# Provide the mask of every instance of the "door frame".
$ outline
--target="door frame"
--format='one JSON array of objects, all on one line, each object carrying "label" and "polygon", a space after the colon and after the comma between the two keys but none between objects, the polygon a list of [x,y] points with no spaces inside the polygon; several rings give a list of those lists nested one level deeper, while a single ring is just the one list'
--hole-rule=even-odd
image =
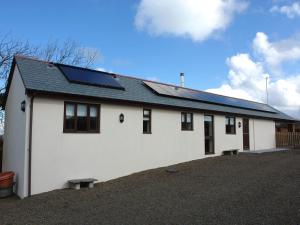
[{"label": "door frame", "polygon": [[[207,155],[211,155],[215,154],[215,126],[214,115],[209,114],[205,114],[204,117],[204,154]],[[206,136],[205,133],[205,116],[210,116],[212,119],[212,136]],[[212,142],[213,152],[206,152],[205,149],[206,145],[205,147],[206,144],[206,139],[210,139]]]},{"label": "door frame", "polygon": [[[243,150],[245,151],[249,151],[250,149],[250,142],[249,123],[250,125],[249,121],[249,118],[242,118],[242,124],[243,122],[242,126],[243,140]],[[245,121],[247,121],[246,123],[248,124],[247,127],[248,131],[246,132],[244,131],[246,131],[245,127],[246,127],[245,125]],[[246,137],[249,140],[247,141],[246,142]],[[245,144],[248,143],[248,145]]]}]

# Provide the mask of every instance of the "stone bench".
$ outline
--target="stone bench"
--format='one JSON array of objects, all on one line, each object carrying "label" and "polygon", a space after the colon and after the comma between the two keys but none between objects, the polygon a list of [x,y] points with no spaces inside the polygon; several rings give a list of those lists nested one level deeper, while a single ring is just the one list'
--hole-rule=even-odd
[{"label": "stone bench", "polygon": [[98,180],[97,179],[91,178],[87,178],[83,179],[79,179],[69,180],[68,182],[70,186],[70,188],[77,190],[78,190],[82,187],[81,186],[85,185],[89,188],[93,188],[94,186],[94,182]]},{"label": "stone bench", "polygon": [[223,155],[237,155],[239,150],[240,149],[231,149],[229,150],[225,150],[223,151]]}]

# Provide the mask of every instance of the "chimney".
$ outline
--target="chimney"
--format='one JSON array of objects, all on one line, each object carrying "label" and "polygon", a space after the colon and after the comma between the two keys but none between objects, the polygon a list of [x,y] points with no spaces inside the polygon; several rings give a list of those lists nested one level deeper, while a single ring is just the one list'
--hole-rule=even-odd
[{"label": "chimney", "polygon": [[183,87],[184,87],[184,73],[180,73],[180,86]]}]

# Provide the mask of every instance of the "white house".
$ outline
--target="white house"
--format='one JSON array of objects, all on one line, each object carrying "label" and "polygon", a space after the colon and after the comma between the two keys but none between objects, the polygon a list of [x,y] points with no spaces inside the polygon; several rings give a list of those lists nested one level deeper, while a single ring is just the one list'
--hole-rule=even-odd
[{"label": "white house", "polygon": [[294,119],[268,105],[244,100],[217,95],[181,87],[124,76],[47,62],[25,57],[15,56],[2,104],[5,109],[5,129],[4,138],[3,171],[11,170],[16,173],[17,193],[21,198],[31,195],[66,187],[68,180],[72,179],[92,177],[104,181],[145,170],[212,156],[220,156],[223,151],[236,149],[243,151],[275,148],[275,121],[293,122]]}]

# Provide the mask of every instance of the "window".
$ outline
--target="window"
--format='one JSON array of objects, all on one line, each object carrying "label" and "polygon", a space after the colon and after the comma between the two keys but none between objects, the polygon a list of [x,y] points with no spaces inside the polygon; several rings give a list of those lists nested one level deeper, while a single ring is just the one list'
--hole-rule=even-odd
[{"label": "window", "polygon": [[77,130],[80,131],[87,131],[88,127],[87,120],[88,119],[87,114],[87,110],[88,106],[84,104],[77,104]]},{"label": "window", "polygon": [[99,133],[99,105],[78,103],[65,102],[64,126],[64,132],[67,133]]},{"label": "window", "polygon": [[181,129],[184,130],[188,131],[193,130],[193,115],[192,113],[188,113],[182,112],[181,115]]},{"label": "window", "polygon": [[99,122],[99,108],[98,106],[94,106],[90,105],[89,108],[89,119],[90,117],[89,124],[89,130],[93,130],[96,131],[98,130]]},{"label": "window", "polygon": [[146,134],[150,134],[151,132],[151,110],[149,109],[144,109],[143,112],[143,133]]},{"label": "window", "polygon": [[226,134],[236,134],[236,124],[235,117],[226,116],[225,118]]},{"label": "window", "polygon": [[66,104],[65,107],[65,126],[64,128],[68,130],[74,130],[75,128],[75,105],[73,104]]}]

